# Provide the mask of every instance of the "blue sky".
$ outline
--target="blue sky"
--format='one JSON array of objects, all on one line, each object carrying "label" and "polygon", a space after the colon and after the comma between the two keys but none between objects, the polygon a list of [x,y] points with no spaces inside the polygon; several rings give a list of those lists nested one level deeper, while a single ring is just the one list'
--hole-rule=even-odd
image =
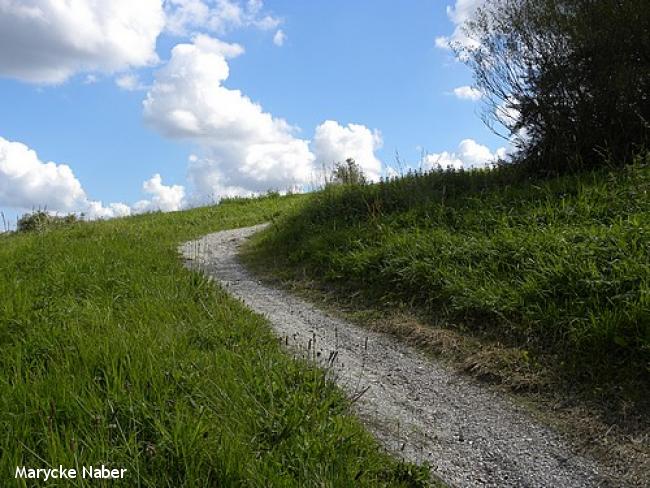
[{"label": "blue sky", "polygon": [[[504,143],[480,121],[480,94],[459,87],[472,85],[471,72],[454,58],[441,35],[462,41],[459,26],[479,0],[416,0],[398,3],[386,0],[270,1],[202,0],[144,1],[136,9],[130,1],[114,0],[114,10],[88,0],[85,10],[53,13],[50,0],[30,0],[0,5],[0,120],[0,208],[11,216],[38,205],[62,212],[83,211],[97,218],[148,210],[173,210],[230,194],[243,194],[268,188],[305,187],[314,180],[314,168],[352,155],[371,176],[385,175],[394,164],[394,152],[416,167],[424,149],[429,156],[424,165],[468,166],[486,165]],[[142,24],[132,37],[107,31],[111,15],[128,27],[134,18]],[[142,109],[145,98],[151,99],[148,111]],[[40,19],[45,18],[50,27],[46,32]]]}]

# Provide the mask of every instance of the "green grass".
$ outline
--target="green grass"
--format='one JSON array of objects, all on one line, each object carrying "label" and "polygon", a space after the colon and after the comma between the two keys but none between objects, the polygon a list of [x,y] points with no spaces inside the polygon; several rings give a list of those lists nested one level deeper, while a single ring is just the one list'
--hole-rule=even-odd
[{"label": "green grass", "polygon": [[[78,223],[39,232],[0,236],[0,431],[0,485],[32,486],[30,482],[13,480],[16,466],[39,468],[62,465],[69,468],[104,464],[128,470],[125,480],[110,482],[110,486],[176,487],[253,486],[421,486],[426,470],[401,463],[386,455],[349,413],[347,400],[322,372],[282,352],[266,321],[250,312],[202,276],[184,269],[177,253],[177,244],[208,232],[258,223],[279,215],[302,202],[303,196],[228,201],[218,206],[168,214],[153,214],[104,222]],[[71,486],[108,486],[92,480],[77,480]],[[46,486],[69,486],[64,482],[51,482]]]},{"label": "green grass", "polygon": [[544,356],[569,377],[596,382],[621,381],[642,387],[636,392],[642,396],[650,387],[650,161],[646,160],[618,172],[601,171],[550,179],[531,179],[521,168],[509,167],[491,171],[415,174],[379,184],[360,186],[331,186],[307,199],[258,238],[251,250],[251,260],[285,266],[293,276],[305,276],[340,290],[344,294],[361,293],[367,302],[394,307],[414,307],[455,330],[497,340]]}]

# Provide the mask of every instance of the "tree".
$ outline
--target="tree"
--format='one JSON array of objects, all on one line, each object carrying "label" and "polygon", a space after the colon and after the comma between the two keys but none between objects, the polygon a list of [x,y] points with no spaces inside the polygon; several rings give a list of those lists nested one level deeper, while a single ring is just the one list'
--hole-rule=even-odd
[{"label": "tree", "polygon": [[485,5],[466,26],[467,34],[476,42],[473,47],[454,46],[458,55],[473,71],[477,87],[485,94],[486,108],[484,120],[493,128],[504,126],[517,149],[516,159],[535,165],[544,170],[561,171],[578,167],[595,167],[607,161],[624,164],[650,143],[650,3],[646,0],[487,0]]}]

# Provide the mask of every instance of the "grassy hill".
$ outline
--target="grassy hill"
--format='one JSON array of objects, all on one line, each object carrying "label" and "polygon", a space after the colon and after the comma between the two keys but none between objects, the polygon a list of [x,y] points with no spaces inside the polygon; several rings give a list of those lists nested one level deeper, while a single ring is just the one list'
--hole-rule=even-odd
[{"label": "grassy hill", "polygon": [[[267,323],[201,276],[184,269],[176,250],[179,243],[209,232],[263,222],[296,206],[302,197],[228,201],[218,206],[168,214],[153,214],[103,222],[71,223],[36,232],[0,235],[0,425],[0,469],[2,486],[29,486],[13,479],[16,466],[34,467],[101,465],[128,469],[126,478],[110,485],[151,487],[248,486],[421,486],[425,471],[387,457],[348,411],[348,402],[320,371],[282,352]],[[94,480],[75,480],[74,486],[90,486]],[[64,481],[47,486],[68,486]]]},{"label": "grassy hill", "polygon": [[623,170],[591,172],[548,179],[532,178],[516,166],[490,171],[414,174],[373,185],[333,185],[312,196],[260,236],[250,251],[249,262],[270,265],[285,279],[312,280],[355,307],[373,307],[377,310],[413,309],[426,316],[426,323],[516,349],[518,364],[550,370],[577,386],[584,383],[595,391],[608,384],[619,394],[622,387],[632,398],[643,399],[650,387],[650,170],[647,159]]}]

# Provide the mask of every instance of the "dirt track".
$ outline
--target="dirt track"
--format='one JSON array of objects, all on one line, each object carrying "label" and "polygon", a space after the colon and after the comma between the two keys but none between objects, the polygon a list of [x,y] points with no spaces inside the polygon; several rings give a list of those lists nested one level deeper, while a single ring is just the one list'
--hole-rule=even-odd
[{"label": "dirt track", "polygon": [[279,337],[294,351],[332,368],[337,382],[354,398],[357,414],[388,449],[414,462],[429,462],[437,476],[455,487],[570,487],[615,486],[620,484],[606,480],[595,462],[575,454],[560,435],[535,421],[523,410],[497,394],[432,361],[417,351],[391,337],[370,331],[325,314],[306,302],[285,292],[262,284],[241,265],[237,258],[238,246],[249,236],[262,227],[258,226],[215,233],[185,244],[181,249],[189,265],[197,267],[219,282],[254,311],[267,317]]}]

